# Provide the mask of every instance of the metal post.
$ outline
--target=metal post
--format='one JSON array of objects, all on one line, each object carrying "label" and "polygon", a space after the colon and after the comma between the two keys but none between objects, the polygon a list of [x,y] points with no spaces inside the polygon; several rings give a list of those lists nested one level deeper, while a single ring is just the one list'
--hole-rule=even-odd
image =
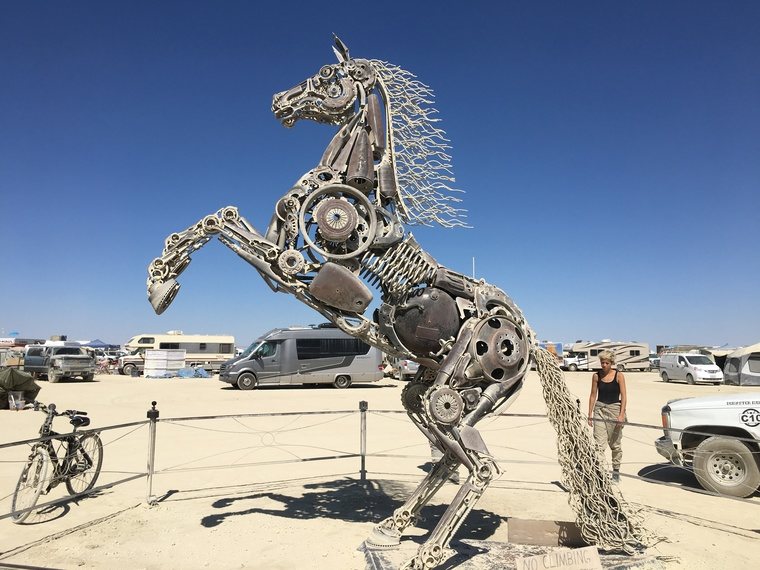
[{"label": "metal post", "polygon": [[147,476],[148,486],[147,503],[150,505],[154,505],[157,503],[156,498],[153,494],[153,478],[155,467],[155,454],[156,432],[156,426],[159,416],[159,412],[156,408],[157,401],[151,401],[152,408],[147,413],[147,417],[150,421],[149,428],[149,452],[147,468]]},{"label": "metal post", "polygon": [[359,401],[360,419],[360,451],[361,459],[360,478],[362,481],[366,480],[366,426],[366,414],[368,407],[368,401]]}]

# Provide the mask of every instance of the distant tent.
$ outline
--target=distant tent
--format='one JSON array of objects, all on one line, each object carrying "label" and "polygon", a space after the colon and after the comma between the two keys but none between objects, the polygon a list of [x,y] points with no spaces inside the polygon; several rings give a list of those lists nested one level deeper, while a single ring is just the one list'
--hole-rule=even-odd
[{"label": "distant tent", "polygon": [[108,344],[99,339],[95,339],[83,344],[83,346],[91,348],[99,348],[103,349],[110,348],[115,348],[119,345]]},{"label": "distant tent", "polygon": [[727,356],[726,364],[724,370],[724,383],[731,385],[739,385],[760,386],[760,343],[758,343],[747,347],[736,350]]},{"label": "distant tent", "polygon": [[15,391],[22,391],[24,394],[24,399],[28,402],[33,401],[41,389],[34,381],[32,376],[28,373],[12,368],[4,368],[0,370],[0,409],[9,409],[8,392]]}]

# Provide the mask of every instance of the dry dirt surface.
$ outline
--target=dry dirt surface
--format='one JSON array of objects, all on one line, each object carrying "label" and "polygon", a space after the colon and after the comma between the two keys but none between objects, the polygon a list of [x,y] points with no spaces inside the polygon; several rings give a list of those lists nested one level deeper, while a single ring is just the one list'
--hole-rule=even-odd
[{"label": "dry dirt surface", "polygon": [[[392,379],[342,390],[326,387],[283,387],[241,391],[212,379],[148,379],[104,374],[91,382],[63,381],[53,385],[41,380],[40,401],[88,411],[94,428],[144,421],[151,401],[157,400],[161,418],[156,427],[156,470],[151,489],[145,475],[148,462],[149,428],[145,423],[103,430],[104,461],[97,492],[85,498],[44,508],[19,526],[0,518],[0,567],[32,566],[54,568],[303,568],[365,569],[364,555],[357,550],[377,522],[390,515],[415,488],[429,459],[429,445],[401,410],[400,395],[403,383]],[[628,372],[629,421],[654,427],[625,427],[621,491],[628,502],[640,510],[649,529],[663,540],[646,551],[666,568],[708,569],[757,567],[760,554],[760,495],[742,501],[703,494],[691,472],[668,465],[656,452],[652,442],[662,435],[659,410],[670,399],[723,392],[740,393],[744,388],[661,383],[656,374]],[[572,521],[574,517],[561,486],[553,430],[544,416],[546,412],[537,376],[532,371],[520,396],[505,416],[484,420],[478,427],[505,472],[487,491],[453,539],[508,543],[508,518]],[[10,513],[13,490],[30,446],[23,445],[0,448],[0,516]],[[34,438],[44,416],[36,411],[0,411],[0,444]],[[422,512],[422,520],[404,536],[419,544],[434,526],[458,488],[449,483]],[[368,401],[366,480],[361,480],[359,401]],[[590,373],[566,373],[568,388],[587,407]],[[41,504],[67,496],[62,484],[40,499]],[[60,433],[68,430],[63,417],[55,424]]]}]

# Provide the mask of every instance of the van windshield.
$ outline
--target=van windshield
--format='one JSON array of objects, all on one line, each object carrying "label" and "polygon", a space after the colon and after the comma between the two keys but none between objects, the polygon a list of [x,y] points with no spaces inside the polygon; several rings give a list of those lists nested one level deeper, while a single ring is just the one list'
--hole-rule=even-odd
[{"label": "van windshield", "polygon": [[256,349],[264,342],[260,340],[256,340],[251,344],[241,353],[240,357],[246,357],[251,356]]},{"label": "van windshield", "polygon": [[690,355],[685,357],[690,364],[695,365],[710,365],[714,364],[708,357],[703,355],[698,355],[694,356]]}]

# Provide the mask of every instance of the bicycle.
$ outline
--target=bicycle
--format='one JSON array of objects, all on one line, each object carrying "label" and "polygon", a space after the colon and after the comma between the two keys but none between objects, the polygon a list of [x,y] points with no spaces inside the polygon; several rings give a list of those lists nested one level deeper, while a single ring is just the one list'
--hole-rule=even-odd
[{"label": "bicycle", "polygon": [[[41,438],[51,437],[33,444],[28,460],[21,473],[13,495],[11,519],[15,523],[19,524],[25,521],[32,512],[41,494],[46,494],[63,481],[70,495],[74,496],[83,494],[92,489],[100,473],[103,459],[103,444],[97,433],[78,434],[76,429],[88,426],[90,422],[86,412],[74,410],[57,412],[55,404],[46,405],[36,401],[32,403],[33,409],[45,413],[46,417],[39,431]],[[67,416],[73,428],[72,433],[63,435],[52,431],[54,417]]]}]

